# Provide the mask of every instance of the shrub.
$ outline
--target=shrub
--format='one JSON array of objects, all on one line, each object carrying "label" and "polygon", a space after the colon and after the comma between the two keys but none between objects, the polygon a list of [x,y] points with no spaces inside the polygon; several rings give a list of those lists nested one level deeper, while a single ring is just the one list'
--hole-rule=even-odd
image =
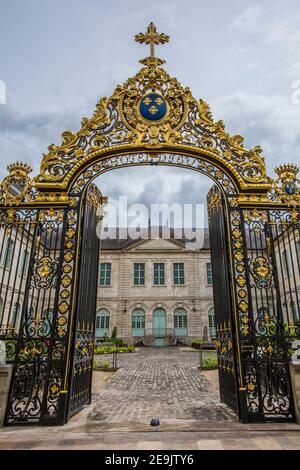
[{"label": "shrub", "polygon": [[114,327],[112,332],[111,339],[114,340],[117,338],[117,327]]},{"label": "shrub", "polygon": [[114,344],[114,345],[119,346],[123,346],[123,340],[122,338],[112,337],[111,339]]},{"label": "shrub", "polygon": [[105,361],[101,361],[99,365],[100,368],[103,369],[109,369],[110,367],[110,361],[104,360]]},{"label": "shrub", "polygon": [[100,371],[110,371],[111,369],[111,364],[109,360],[105,360],[98,362],[94,361],[93,366],[93,370]]},{"label": "shrub", "polygon": [[199,349],[201,343],[202,344],[203,344],[203,340],[197,339],[195,340],[193,340],[191,344],[192,348]]},{"label": "shrub", "polygon": [[94,350],[94,354],[98,355],[107,354],[111,354],[115,352],[120,353],[130,353],[135,351],[135,347],[131,345],[127,346],[119,346],[121,347],[113,346],[96,346]]},{"label": "shrub", "polygon": [[201,340],[202,339],[195,339],[197,340],[193,340],[191,344],[191,347],[195,349],[199,349],[200,347],[200,345],[202,345],[202,349],[205,350],[215,350],[215,346],[214,342]]},{"label": "shrub", "polygon": [[212,358],[203,359],[202,365],[203,369],[209,370],[212,369],[217,369],[218,367],[218,361],[217,357],[210,357]]}]

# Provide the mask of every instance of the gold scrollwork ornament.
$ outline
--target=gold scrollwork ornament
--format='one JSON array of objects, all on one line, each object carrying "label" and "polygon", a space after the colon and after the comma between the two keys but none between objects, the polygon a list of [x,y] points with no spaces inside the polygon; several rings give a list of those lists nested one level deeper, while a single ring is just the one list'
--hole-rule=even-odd
[{"label": "gold scrollwork ornament", "polygon": [[8,166],[9,175],[5,177],[1,184],[1,188],[4,194],[5,204],[9,206],[13,205],[17,205],[23,200],[25,196],[30,190],[32,186],[32,180],[29,176],[29,173],[32,172],[32,166],[24,162],[20,161],[9,165]]},{"label": "gold scrollwork ornament", "polygon": [[[197,100],[193,97],[189,88],[182,86],[176,78],[172,78],[161,66],[165,62],[155,56],[154,45],[163,44],[169,41],[169,37],[163,33],[158,33],[154,24],[150,23],[146,33],[137,34],[136,41],[150,45],[150,56],[140,61],[143,67],[134,77],[130,78],[121,86],[117,86],[111,98],[103,98],[99,101],[91,118],[83,118],[80,130],[76,132],[65,131],[62,135],[62,145],[49,145],[49,153],[43,157],[40,174],[34,180],[38,190],[55,184],[57,190],[66,188],[73,174],[83,165],[97,152],[110,148],[117,147],[119,151],[124,145],[134,151],[137,146],[153,149],[164,149],[167,145],[175,150],[177,146],[186,146],[194,149],[203,149],[216,159],[221,160],[230,172],[234,174],[245,187],[249,184],[269,188],[270,182],[266,174],[266,168],[261,148],[257,146],[250,150],[244,149],[243,138],[239,135],[230,136],[226,131],[223,121],[214,121],[208,104],[203,100]],[[141,113],[140,103],[145,102],[150,93],[156,94],[155,104],[149,103],[149,119],[145,119]],[[158,120],[158,106],[165,106],[166,110]],[[152,118],[150,107],[153,112]]]},{"label": "gold scrollwork ornament", "polygon": [[249,266],[250,272],[255,282],[256,287],[259,289],[265,289],[270,287],[272,282],[273,270],[272,263],[266,258],[261,256],[252,261]]},{"label": "gold scrollwork ornament", "polygon": [[298,176],[299,170],[299,166],[292,164],[283,164],[276,168],[275,171],[279,177],[274,181],[274,192],[278,201],[286,203],[290,206],[295,207],[300,206],[300,180]]}]

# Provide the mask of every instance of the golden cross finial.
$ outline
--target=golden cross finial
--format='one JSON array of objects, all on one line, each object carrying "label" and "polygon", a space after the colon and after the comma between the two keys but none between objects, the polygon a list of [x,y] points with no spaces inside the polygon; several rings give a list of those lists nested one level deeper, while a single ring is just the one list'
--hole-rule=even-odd
[{"label": "golden cross finial", "polygon": [[135,41],[141,43],[145,43],[146,45],[150,44],[150,57],[155,57],[155,45],[163,44],[169,42],[169,36],[163,33],[158,34],[156,27],[153,22],[151,22],[148,27],[146,33],[140,33],[136,35],[135,36]]}]

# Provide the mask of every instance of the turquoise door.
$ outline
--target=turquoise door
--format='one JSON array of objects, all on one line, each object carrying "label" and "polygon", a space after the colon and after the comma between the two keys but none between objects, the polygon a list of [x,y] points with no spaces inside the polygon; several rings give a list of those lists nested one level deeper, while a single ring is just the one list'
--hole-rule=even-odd
[{"label": "turquoise door", "polygon": [[143,337],[145,334],[145,314],[144,310],[140,309],[135,309],[132,314],[132,336],[135,337]]},{"label": "turquoise door", "polygon": [[217,338],[216,337],[216,325],[215,320],[214,307],[210,308],[208,313],[209,327],[209,332],[211,339]]},{"label": "turquoise door", "polygon": [[187,324],[187,314],[186,310],[182,308],[179,308],[175,310],[174,315],[174,331],[176,336],[179,337],[187,336],[188,335]]},{"label": "turquoise door", "polygon": [[153,336],[155,337],[154,344],[156,346],[164,346],[165,344],[165,340],[167,332],[167,323],[166,314],[165,310],[161,308],[158,308],[154,310],[153,315]]},{"label": "turquoise door", "polygon": [[108,338],[109,336],[109,312],[105,309],[101,309],[97,312],[96,317],[96,321],[95,336],[101,338]]}]

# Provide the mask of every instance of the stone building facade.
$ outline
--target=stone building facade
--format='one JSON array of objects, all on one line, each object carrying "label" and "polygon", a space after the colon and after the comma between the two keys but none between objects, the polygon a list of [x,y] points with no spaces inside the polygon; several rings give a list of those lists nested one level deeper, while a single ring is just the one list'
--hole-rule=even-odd
[{"label": "stone building facade", "polygon": [[202,338],[205,326],[209,338],[214,336],[215,332],[212,284],[211,261],[208,233],[205,229],[203,248],[194,250],[185,239],[174,239],[172,232],[169,239],[161,237],[134,240],[127,238],[122,240],[109,238],[101,241],[96,322],[96,338],[110,337],[113,329],[117,327],[117,335],[129,343],[136,343],[147,337],[155,345],[163,345],[175,340],[188,344],[194,339]]}]

